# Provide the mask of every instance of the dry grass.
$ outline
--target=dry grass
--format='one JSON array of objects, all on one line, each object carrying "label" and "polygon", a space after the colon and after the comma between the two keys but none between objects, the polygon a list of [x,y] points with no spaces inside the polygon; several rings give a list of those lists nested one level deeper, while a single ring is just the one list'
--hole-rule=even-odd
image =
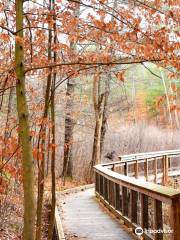
[{"label": "dry grass", "polygon": [[[180,137],[179,139],[180,131],[176,130],[161,128],[152,125],[148,125],[144,123],[137,123],[139,124],[132,125],[124,124],[116,128],[109,126],[107,132],[105,142],[105,146],[103,156],[108,152],[116,151],[116,156],[133,153],[141,152],[156,151],[165,150],[176,149],[180,148]],[[74,164],[73,162],[74,169],[73,167],[74,176],[76,180],[85,180],[88,166],[91,159],[92,149],[93,135],[93,131],[86,135],[77,138],[74,144],[73,158]],[[106,161],[103,158],[102,161]]]}]

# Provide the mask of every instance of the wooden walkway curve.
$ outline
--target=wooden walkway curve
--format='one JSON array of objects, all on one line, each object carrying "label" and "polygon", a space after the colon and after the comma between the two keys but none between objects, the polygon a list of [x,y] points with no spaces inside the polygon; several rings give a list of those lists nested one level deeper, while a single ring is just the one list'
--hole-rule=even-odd
[{"label": "wooden walkway curve", "polygon": [[[57,200],[62,199],[58,203],[60,207],[58,213],[61,217],[66,236],[58,239],[75,240],[81,240],[85,239],[90,240],[129,240],[135,238],[149,240],[180,240],[180,191],[169,186],[170,177],[176,177],[180,176],[180,150],[175,150],[135,154],[119,156],[120,160],[116,162],[106,163],[100,164],[94,167],[95,171],[95,190],[91,189],[69,194],[64,194],[64,196],[57,197]],[[112,214],[108,215],[106,210],[98,203],[101,202]],[[129,227],[129,233],[127,230]]]},{"label": "wooden walkway curve", "polygon": [[59,209],[62,221],[63,228],[66,235],[65,235],[67,240],[73,239],[82,240],[130,240],[135,239],[127,231],[125,227],[118,225],[120,224],[101,207],[95,197],[95,192],[94,188],[90,188],[76,193],[67,194],[62,197],[61,200]]}]

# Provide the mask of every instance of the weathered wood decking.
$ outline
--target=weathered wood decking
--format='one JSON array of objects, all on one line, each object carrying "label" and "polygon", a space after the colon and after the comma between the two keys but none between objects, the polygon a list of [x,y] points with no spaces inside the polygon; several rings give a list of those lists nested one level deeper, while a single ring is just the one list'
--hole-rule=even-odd
[{"label": "weathered wood decking", "polygon": [[132,235],[129,234],[123,225],[121,226],[117,221],[117,220],[112,217],[99,205],[97,200],[95,197],[94,188],[93,188],[75,193],[65,194],[67,195],[62,196],[58,203],[60,207],[59,208],[60,213],[63,227],[65,234],[67,240],[73,239],[82,240],[86,239],[89,240],[130,240],[134,239]]}]

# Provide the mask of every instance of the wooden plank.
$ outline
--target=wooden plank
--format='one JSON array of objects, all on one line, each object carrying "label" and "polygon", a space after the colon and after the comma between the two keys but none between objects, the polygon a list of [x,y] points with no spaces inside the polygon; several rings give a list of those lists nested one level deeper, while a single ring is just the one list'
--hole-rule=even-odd
[{"label": "wooden plank", "polygon": [[76,187],[75,187],[68,189],[60,191],[56,191],[57,198],[60,194],[78,193],[77,192],[83,191],[87,189],[93,188],[96,186],[93,184],[85,184],[87,185],[83,185]]},{"label": "wooden plank", "polygon": [[60,206],[60,211],[62,218],[62,222],[64,230],[66,234],[66,239],[77,239],[106,240],[118,240],[120,239],[129,240],[133,239],[133,236],[125,230],[125,228],[119,224],[119,223],[115,218],[108,214],[102,206],[99,206],[97,199],[94,196],[94,190],[90,189],[73,194],[69,194],[61,197],[61,199],[57,199]]}]

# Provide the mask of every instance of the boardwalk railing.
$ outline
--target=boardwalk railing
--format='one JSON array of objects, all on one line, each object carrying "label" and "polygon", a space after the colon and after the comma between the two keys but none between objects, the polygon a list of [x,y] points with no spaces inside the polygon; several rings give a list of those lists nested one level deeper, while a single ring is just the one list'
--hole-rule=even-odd
[{"label": "boardwalk railing", "polygon": [[[172,188],[164,186],[168,184],[168,176],[173,174],[177,168],[178,157],[180,157],[180,150],[175,150],[173,151],[169,151],[128,155],[120,157],[120,161],[102,164],[95,166],[95,182],[96,195],[115,216],[123,220],[126,225],[133,229],[136,233],[144,239],[148,239],[163,240],[163,239],[180,240],[180,192]],[[161,185],[156,183],[161,183]]]}]

